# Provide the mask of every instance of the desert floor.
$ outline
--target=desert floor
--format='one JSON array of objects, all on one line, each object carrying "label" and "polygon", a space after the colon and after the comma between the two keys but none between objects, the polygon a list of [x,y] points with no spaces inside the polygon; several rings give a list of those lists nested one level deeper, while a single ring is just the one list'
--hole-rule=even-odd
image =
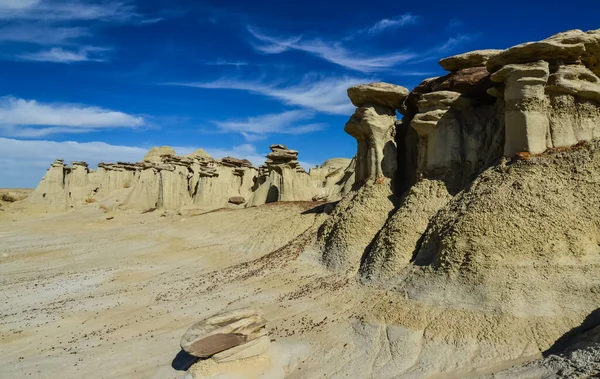
[{"label": "desert floor", "polygon": [[[323,269],[316,254],[309,248],[324,217],[321,206],[311,203],[277,203],[256,208],[215,211],[197,215],[129,212],[106,213],[94,206],[63,214],[35,216],[6,211],[0,213],[0,378],[180,378],[189,365],[180,357],[179,339],[191,324],[224,309],[255,306],[265,312],[272,341],[272,357],[265,378],[395,377],[394,373],[409,370],[416,363],[428,365],[428,357],[420,356],[419,343],[424,338],[430,315],[424,306],[404,301],[402,296],[361,285],[355,279],[329,273]],[[399,310],[407,321],[395,327],[386,326],[386,316]],[[457,373],[437,377],[467,377],[457,366]],[[410,377],[431,377],[419,368]],[[449,351],[438,351],[447,357]],[[401,325],[412,325],[412,330]]]}]

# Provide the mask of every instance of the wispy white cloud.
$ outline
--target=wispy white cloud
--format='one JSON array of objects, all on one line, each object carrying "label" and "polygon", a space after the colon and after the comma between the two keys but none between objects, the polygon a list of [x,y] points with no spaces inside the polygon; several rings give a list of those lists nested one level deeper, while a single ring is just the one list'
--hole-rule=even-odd
[{"label": "wispy white cloud", "polygon": [[451,19],[446,29],[446,30],[450,32],[454,32],[464,27],[464,23],[461,20],[454,18],[452,19]]},{"label": "wispy white cloud", "polygon": [[387,70],[401,63],[406,62],[418,56],[413,53],[405,51],[388,54],[384,54],[366,55],[358,51],[351,50],[343,46],[340,42],[326,41],[319,39],[306,39],[301,36],[297,36],[286,38],[271,36],[259,31],[253,27],[248,27],[248,32],[259,42],[252,45],[258,51],[267,54],[278,54],[291,50],[302,51],[335,64],[353,70],[367,73]]},{"label": "wispy white cloud", "polygon": [[459,34],[449,38],[444,44],[439,46],[435,48],[435,50],[442,53],[451,52],[459,46],[463,44],[472,40],[474,36],[465,34]]},{"label": "wispy white cloud", "polygon": [[94,107],[72,104],[40,103],[34,100],[27,100],[10,97],[0,97],[0,133],[6,136],[37,137],[60,133],[81,133],[95,131],[100,129],[123,128],[132,128],[144,126],[145,122],[143,118],[116,111],[109,110],[98,107]]},{"label": "wispy white cloud", "polygon": [[303,134],[312,132],[323,129],[325,125],[317,123],[306,123],[305,121],[312,119],[314,116],[314,112],[303,110],[294,110],[276,114],[271,114],[243,119],[220,121],[213,122],[221,132],[233,132],[242,134],[247,140],[252,141],[263,140],[268,134]]},{"label": "wispy white cloud", "polygon": [[56,21],[79,20],[97,20],[123,22],[140,16],[135,11],[134,7],[126,2],[116,1],[106,1],[95,4],[76,1],[34,0],[0,0],[0,19],[9,20],[35,20]]},{"label": "wispy white cloud", "polygon": [[43,62],[66,63],[72,63],[89,61],[98,62],[103,62],[107,60],[102,53],[110,49],[95,47],[83,47],[75,51],[71,51],[60,48],[53,48],[49,50],[32,53],[21,54],[18,58],[22,60]]},{"label": "wispy white cloud", "polygon": [[455,53],[460,46],[473,40],[478,35],[474,34],[459,34],[449,38],[443,43],[430,49],[422,54],[421,58],[409,62],[410,65],[413,65],[433,60],[438,60],[444,58],[453,53]]},{"label": "wispy white cloud", "polygon": [[167,83],[171,85],[175,85],[211,89],[230,89],[247,91],[277,99],[288,105],[293,105],[332,114],[350,114],[354,109],[347,96],[347,87],[366,82],[366,79],[347,77],[327,77],[323,78],[313,75],[307,75],[298,83],[267,82],[263,80],[249,81],[241,79],[221,79],[210,82],[197,82]]},{"label": "wispy white cloud", "polygon": [[218,59],[220,60],[206,62],[205,64],[211,66],[234,66],[238,68],[241,67],[250,65],[248,64],[250,63],[243,61],[233,61]]},{"label": "wispy white cloud", "polygon": [[[102,142],[60,142],[44,140],[23,140],[0,137],[0,188],[10,187],[19,188],[28,188],[35,187],[43,176],[50,163],[57,158],[63,158],[66,162],[77,161],[85,161],[92,166],[96,166],[100,162],[114,162],[118,161],[131,162],[136,162],[141,160],[150,147],[112,145]],[[242,159],[247,159],[257,166],[263,163],[265,159],[265,154],[260,154],[252,144],[244,144],[227,149],[204,147],[207,152],[216,158],[231,156]],[[184,155],[192,152],[199,147],[174,147],[177,154]]]},{"label": "wispy white cloud", "polygon": [[165,20],[165,18],[163,17],[157,17],[155,18],[149,19],[145,19],[140,22],[143,24],[154,24]]},{"label": "wispy white cloud", "polygon": [[400,28],[409,25],[415,25],[418,21],[419,17],[409,13],[403,14],[393,18],[385,18],[380,20],[370,27],[362,30],[370,35],[376,35],[382,33],[386,31]]},{"label": "wispy white cloud", "polygon": [[89,36],[90,34],[87,29],[79,27],[55,27],[44,25],[30,23],[26,25],[13,25],[0,28],[0,42],[22,42],[43,45],[64,44],[81,37]]}]

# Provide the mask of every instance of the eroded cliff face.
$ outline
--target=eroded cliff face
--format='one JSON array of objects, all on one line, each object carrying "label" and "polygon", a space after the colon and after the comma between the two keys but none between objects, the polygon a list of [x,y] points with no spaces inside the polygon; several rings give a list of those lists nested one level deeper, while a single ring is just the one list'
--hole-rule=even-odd
[{"label": "eroded cliff face", "polygon": [[[455,367],[490,369],[495,364],[531,357],[549,348],[564,333],[579,325],[599,304],[598,278],[600,274],[600,216],[597,192],[600,184],[599,97],[600,30],[587,32],[577,30],[562,33],[539,42],[523,44],[506,50],[474,51],[440,61],[450,73],[442,77],[426,79],[403,99],[398,109],[404,118],[396,123],[395,138],[398,153],[395,176],[390,187],[376,186],[388,179],[357,182],[357,188],[341,200],[320,230],[316,246],[327,269],[356,276],[363,284],[384,289],[424,308],[441,305],[458,313],[451,317],[446,310],[422,319],[414,312],[385,305],[385,320],[388,325],[406,325],[421,321],[429,325],[421,335],[443,331],[440,340],[458,339],[461,353],[452,356]],[[377,159],[353,120],[349,133],[358,140],[357,173],[378,172]],[[471,343],[463,335],[450,337],[453,325],[468,325],[479,334]],[[439,351],[421,348],[418,356],[430,365],[439,363]],[[380,200],[388,195],[397,201],[389,205]],[[445,325],[439,329],[431,325],[436,321]],[[358,112],[371,115],[382,112]]]},{"label": "eroded cliff face", "polygon": [[142,162],[134,163],[119,162],[115,164],[99,163],[97,171],[90,170],[85,162],[73,162],[73,166],[68,166],[60,159],[53,163],[38,187],[22,205],[32,211],[53,212],[65,211],[98,202],[101,207],[111,210],[117,209],[148,210],[153,209],[176,210],[189,207],[208,209],[227,207],[254,206],[277,201],[336,201],[349,191],[354,181],[354,163],[349,159],[333,159],[307,173],[298,163],[298,152],[288,149],[282,145],[273,145],[264,165],[257,170],[249,161],[228,157],[216,160],[200,149],[187,156],[177,156],[173,149],[167,146],[151,148]]},{"label": "eroded cliff face", "polygon": [[265,164],[259,167],[258,176],[251,196],[248,202],[248,206],[257,206],[272,202],[285,201],[335,201],[340,199],[347,191],[354,181],[354,170],[349,159],[333,159],[324,163],[321,167],[310,169],[308,174],[298,163],[298,151],[292,150],[283,145],[271,145]]},{"label": "eroded cliff face", "polygon": [[[358,141],[355,190],[341,201],[321,229],[317,246],[321,250],[326,267],[341,272],[359,272],[364,281],[383,283],[400,276],[425,254],[421,250],[437,214],[460,199],[457,195],[472,185],[484,171],[516,156],[524,157],[572,147],[598,138],[600,125],[600,106],[598,68],[600,53],[600,31],[568,31],[539,42],[524,44],[505,50],[479,50],[444,59],[439,63],[451,73],[441,77],[427,79],[407,95],[388,90],[393,85],[376,83],[356,87],[362,88],[358,102],[353,99],[353,90],[348,93],[358,109],[344,129]],[[377,103],[366,95],[368,86],[388,89],[385,100]],[[389,142],[397,151],[397,159],[387,165],[382,146]],[[391,103],[403,114],[403,119],[390,128],[384,127],[395,124]],[[390,180],[389,192],[370,189]],[[446,244],[436,244],[437,251],[444,251]],[[354,209],[365,208],[353,217]],[[441,231],[447,231],[447,225],[442,222]],[[394,200],[386,203],[381,200],[386,197]],[[371,107],[363,106],[370,101]],[[427,250],[433,249],[429,242]]]}]

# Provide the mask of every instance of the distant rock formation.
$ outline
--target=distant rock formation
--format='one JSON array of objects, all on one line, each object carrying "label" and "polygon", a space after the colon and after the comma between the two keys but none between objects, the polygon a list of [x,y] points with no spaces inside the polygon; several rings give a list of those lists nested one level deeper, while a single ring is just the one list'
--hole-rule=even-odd
[{"label": "distant rock formation", "polygon": [[72,166],[66,165],[63,160],[56,160],[38,186],[23,204],[31,210],[50,211],[63,211],[98,202],[106,209],[128,209],[141,210],[156,209],[175,210],[187,207],[210,209],[225,207],[255,206],[271,202],[288,201],[338,200],[352,187],[354,170],[351,160],[339,158],[328,161],[319,168],[314,168],[307,174],[297,161],[298,152],[281,145],[273,145],[264,165],[257,170],[248,160],[226,157],[218,160],[214,159],[201,148],[186,156],[177,156],[174,150],[167,146],[152,148],[140,163],[99,163],[97,171],[90,170],[86,162],[73,162]]},{"label": "distant rock formation", "polygon": [[163,146],[161,147],[154,147],[144,156],[143,161],[153,163],[159,163],[162,161],[163,157],[174,156],[177,154],[171,147],[167,146]]},{"label": "distant rock formation", "polygon": [[343,171],[350,166],[351,161],[346,159],[339,159],[327,161],[319,168],[310,169],[309,174],[301,167],[298,161],[298,151],[289,150],[285,145],[270,145],[271,152],[267,155],[265,164],[259,167],[259,171],[254,191],[248,202],[251,207],[278,201],[310,201],[314,198],[329,201],[337,200],[346,193],[354,180],[352,167],[349,172]]}]

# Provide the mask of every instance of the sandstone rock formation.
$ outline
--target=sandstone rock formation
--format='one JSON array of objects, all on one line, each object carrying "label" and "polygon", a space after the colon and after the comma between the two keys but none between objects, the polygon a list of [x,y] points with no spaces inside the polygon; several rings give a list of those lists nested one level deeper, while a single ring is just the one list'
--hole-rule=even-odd
[{"label": "sandstone rock formation", "polygon": [[[208,358],[214,355],[236,347],[242,346],[261,337],[266,336],[266,322],[261,313],[253,309],[242,309],[231,311],[223,312],[201,321],[191,326],[185,333],[181,340],[181,349],[192,355],[201,358]],[[232,355],[222,354],[221,358]]]},{"label": "sandstone rock formation", "polygon": [[160,147],[154,147],[144,156],[143,161],[153,163],[160,163],[163,157],[171,156],[175,156],[176,152],[172,148],[168,146],[164,146]]},{"label": "sandstone rock formation", "polygon": [[185,157],[176,156],[169,147],[152,148],[143,162],[135,163],[118,162],[117,164],[99,163],[97,171],[90,170],[85,162],[74,162],[70,168],[61,160],[55,161],[42,181],[26,201],[29,208],[50,211],[62,211],[97,202],[106,207],[107,198],[116,202],[114,206],[123,209],[145,210],[155,208],[168,209],[179,209],[186,206],[197,206],[215,208],[227,206],[231,197],[250,197],[256,170],[248,161],[227,157],[217,161],[199,151]]},{"label": "sandstone rock formation", "polygon": [[199,361],[188,370],[189,377],[197,377],[196,373],[209,370],[218,375],[222,368],[225,372],[230,366],[230,362],[247,359],[264,355],[269,351],[271,342],[266,330],[266,321],[259,311],[252,309],[241,309],[219,313],[193,325],[187,330],[181,340],[181,348],[190,355],[204,359]]},{"label": "sandstone rock formation", "polygon": [[298,152],[288,149],[282,145],[273,145],[264,165],[257,171],[248,160],[230,157],[214,160],[202,148],[187,156],[179,156],[169,147],[152,148],[144,157],[144,161],[136,163],[99,163],[97,171],[91,170],[85,162],[73,162],[72,166],[67,166],[61,159],[54,162],[45,177],[23,206],[31,210],[48,211],[63,211],[97,202],[105,209],[130,209],[139,210],[158,209],[173,210],[189,207],[208,209],[242,205],[251,206],[280,201],[310,201],[315,197],[327,201],[336,201],[348,192],[354,181],[354,166],[351,160],[338,158],[328,161],[319,168],[312,169],[307,174],[297,161]]},{"label": "sandstone rock formation", "polygon": [[405,88],[384,83],[373,83],[354,87],[348,90],[349,97],[358,108],[345,127],[345,131],[356,139],[358,144],[356,161],[354,189],[338,204],[331,218],[326,221],[319,231],[318,245],[323,255],[323,261],[330,269],[346,272],[356,272],[366,249],[379,229],[384,225],[397,200],[392,192],[397,168],[396,112],[409,93]]},{"label": "sandstone rock formation", "polygon": [[[598,69],[600,31],[569,31],[536,43],[523,44],[507,50],[489,50],[470,52],[441,60],[440,65],[452,72],[442,77],[427,79],[402,99],[403,103],[390,101],[389,96],[402,92],[391,90],[392,85],[371,84],[354,87],[348,92],[354,104],[361,106],[344,129],[358,140],[356,163],[356,185],[360,186],[369,177],[388,179],[394,184],[389,193],[365,194],[369,185],[363,186],[343,199],[321,229],[317,246],[321,249],[326,266],[336,270],[357,272],[358,266],[364,279],[384,281],[397,275],[415,259],[434,216],[461,191],[468,187],[484,171],[506,157],[525,154],[539,154],[551,149],[571,147],[598,138],[600,103]],[[386,162],[381,141],[390,141],[399,154]],[[353,217],[352,210],[361,206],[376,209],[380,216],[359,212]],[[395,124],[392,112],[396,109],[404,115],[403,119]],[[395,200],[383,207],[375,206],[383,203],[374,199],[387,197]],[[378,94],[387,90],[386,97],[366,100],[369,95]],[[370,102],[368,110],[363,105]]]},{"label": "sandstone rock formation", "polygon": [[[327,268],[343,273],[357,274],[363,283],[386,289],[425,308],[439,304],[462,314],[451,316],[444,311],[431,317],[449,323],[471,323],[475,330],[493,330],[491,337],[473,344],[461,344],[461,358],[453,357],[454,363],[466,367],[477,357],[477,366],[491,370],[492,362],[506,362],[533,356],[549,348],[559,335],[575,326],[600,303],[597,287],[600,205],[595,194],[600,184],[600,103],[598,95],[600,50],[598,46],[600,31],[570,31],[543,40],[488,54],[477,52],[442,61],[450,73],[442,77],[426,79],[409,94],[398,109],[405,117],[395,124],[396,168],[390,178],[361,181],[364,177],[381,171],[377,151],[360,140],[370,140],[354,120],[347,129],[358,139],[357,188],[342,199],[320,229],[316,245]],[[597,356],[596,345],[541,362],[545,371],[515,370],[494,377],[518,377],[514,374],[553,374],[576,378],[582,365],[597,370],[588,360]],[[418,323],[416,313],[389,307],[386,320],[403,320],[404,324]],[[380,120],[383,112],[359,111],[355,120]],[[437,353],[425,359],[422,346],[418,348],[419,359],[437,363]],[[492,339],[500,344],[482,354]],[[394,184],[387,193],[377,182]],[[427,318],[427,334],[434,329]],[[394,200],[387,204],[382,201],[386,196]]]},{"label": "sandstone rock formation", "polygon": [[485,50],[481,50],[473,51],[445,58],[439,61],[440,66],[446,70],[451,72],[455,72],[464,69],[485,66],[488,60],[500,54],[504,50],[489,49]]},{"label": "sandstone rock formation", "polygon": [[270,145],[271,152],[267,156],[266,164],[259,167],[259,172],[253,192],[248,201],[248,206],[256,206],[268,203],[282,201],[310,201],[316,197],[331,201],[340,199],[354,180],[352,167],[349,172],[343,171],[350,166],[350,160],[340,159],[328,161],[317,169],[311,169],[308,174],[300,165],[298,161],[298,151],[289,150],[285,145]]}]

